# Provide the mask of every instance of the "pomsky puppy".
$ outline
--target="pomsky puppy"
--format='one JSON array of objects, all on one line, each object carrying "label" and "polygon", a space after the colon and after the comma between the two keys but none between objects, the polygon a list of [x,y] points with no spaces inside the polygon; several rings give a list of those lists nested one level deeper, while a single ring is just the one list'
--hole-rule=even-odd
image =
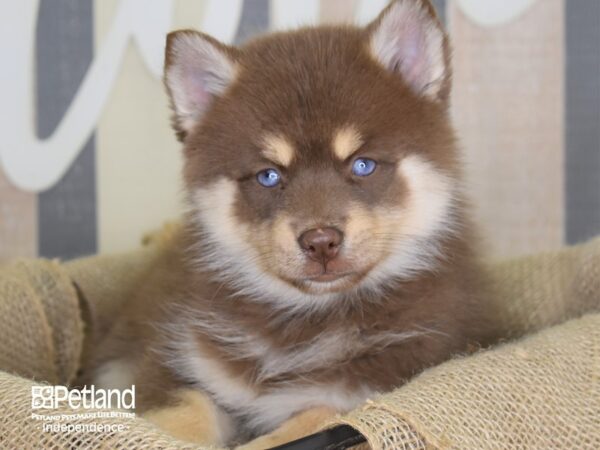
[{"label": "pomsky puppy", "polygon": [[475,250],[476,244],[461,184],[461,163],[448,113],[451,78],[449,41],[427,0],[394,0],[375,21],[363,28],[352,26],[326,26],[266,35],[235,49],[197,31],[177,31],[167,37],[165,81],[174,113],[173,124],[185,154],[184,180],[189,208],[181,235],[165,260],[124,308],[94,362],[94,383],[100,387],[136,387],[138,410],[176,436],[204,443],[233,446],[269,432],[254,448],[278,444],[307,432],[330,414],[348,412],[371,396],[394,389],[424,369],[465,351],[470,343],[485,345],[493,330],[485,312],[486,284]]}]

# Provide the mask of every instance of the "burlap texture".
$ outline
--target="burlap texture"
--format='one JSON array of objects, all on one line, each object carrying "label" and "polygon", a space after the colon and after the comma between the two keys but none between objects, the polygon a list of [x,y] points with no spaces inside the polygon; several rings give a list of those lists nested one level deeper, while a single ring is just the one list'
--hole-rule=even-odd
[{"label": "burlap texture", "polygon": [[77,295],[70,278],[58,262],[39,260],[37,261],[19,261],[13,265],[2,268],[0,272],[0,369],[32,379],[67,384],[73,381],[79,366],[79,360],[84,338],[84,332]]},{"label": "burlap texture", "polygon": [[516,343],[503,346],[494,351],[454,360],[424,373],[402,388],[393,393],[374,400],[341,420],[366,434],[373,449],[411,450],[432,449],[567,449],[600,449],[600,314],[586,316],[541,332]]},{"label": "burlap texture", "polygon": [[[600,448],[600,315],[593,313],[600,311],[600,239],[558,253],[541,255],[493,265],[491,269],[499,304],[499,319],[507,337],[515,340],[491,350],[454,360],[425,372],[397,391],[369,401],[367,405],[336,421],[353,425],[365,435],[373,449],[434,449]],[[189,449],[200,447],[177,442],[141,419],[74,419],[69,423],[123,423],[129,430],[121,433],[50,433],[42,431],[41,423],[31,419],[31,386],[42,381],[67,384],[73,380],[85,351],[94,351],[91,342],[105,331],[106,325],[119,310],[119,306],[144,279],[144,275],[168,249],[169,240],[163,237],[144,249],[127,255],[92,258],[63,265],[45,261],[23,261],[0,269],[0,370],[0,432],[0,448],[85,448],[136,449],[140,448]],[[52,413],[76,413],[80,411],[57,410]]]}]

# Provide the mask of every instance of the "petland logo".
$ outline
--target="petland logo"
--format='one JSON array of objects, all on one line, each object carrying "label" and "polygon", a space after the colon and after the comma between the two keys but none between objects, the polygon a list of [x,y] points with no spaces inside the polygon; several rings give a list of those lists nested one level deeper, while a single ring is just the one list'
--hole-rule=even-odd
[{"label": "petland logo", "polygon": [[74,389],[70,390],[64,386],[32,386],[31,394],[32,396],[31,405],[32,409],[55,409],[66,406],[72,409],[126,409],[130,410],[135,409],[135,387],[133,384],[130,389],[118,390],[120,389],[97,389],[92,384],[91,388],[86,386],[82,389]]}]

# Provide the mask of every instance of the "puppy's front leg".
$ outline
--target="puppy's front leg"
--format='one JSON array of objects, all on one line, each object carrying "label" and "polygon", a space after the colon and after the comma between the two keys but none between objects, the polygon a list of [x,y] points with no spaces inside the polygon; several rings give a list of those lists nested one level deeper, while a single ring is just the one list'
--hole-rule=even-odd
[{"label": "puppy's front leg", "polygon": [[331,408],[325,407],[320,407],[305,411],[294,416],[271,433],[256,439],[240,447],[235,450],[263,450],[274,447],[302,438],[318,431],[331,419],[335,416],[336,411]]},{"label": "puppy's front leg", "polygon": [[182,389],[176,393],[175,400],[170,406],[154,409],[143,414],[143,418],[151,422],[164,431],[178,439],[199,444],[224,446],[232,435],[233,428],[230,418],[206,395],[198,390],[188,389]]}]

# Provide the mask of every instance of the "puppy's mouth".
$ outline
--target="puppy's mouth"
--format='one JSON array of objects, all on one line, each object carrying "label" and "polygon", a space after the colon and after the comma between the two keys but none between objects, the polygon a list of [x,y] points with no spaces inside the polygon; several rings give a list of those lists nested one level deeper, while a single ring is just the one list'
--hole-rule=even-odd
[{"label": "puppy's mouth", "polygon": [[357,275],[356,272],[330,272],[324,271],[324,272],[315,276],[307,277],[300,281],[305,281],[317,283],[331,283],[346,278],[350,278]]},{"label": "puppy's mouth", "polygon": [[355,268],[351,267],[330,268],[321,266],[320,270],[309,270],[299,277],[288,281],[298,289],[305,293],[314,294],[339,293],[350,290],[356,286],[364,277],[368,271],[360,271]]}]

